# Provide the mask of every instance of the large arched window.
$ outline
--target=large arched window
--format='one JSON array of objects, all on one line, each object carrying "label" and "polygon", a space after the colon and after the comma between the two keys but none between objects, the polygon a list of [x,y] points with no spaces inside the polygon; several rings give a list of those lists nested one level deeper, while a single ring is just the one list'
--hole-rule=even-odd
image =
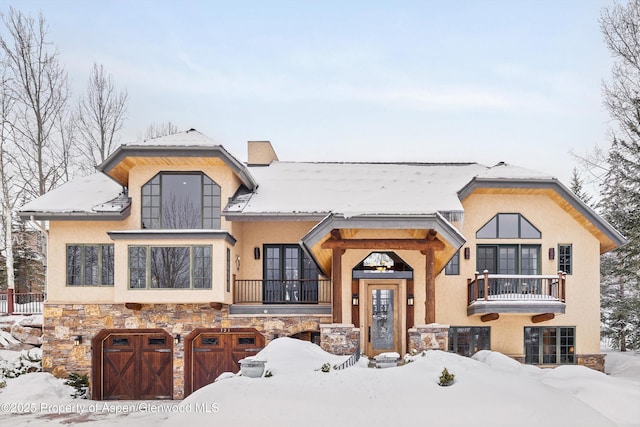
[{"label": "large arched window", "polygon": [[219,229],[221,208],[220,201],[220,186],[203,173],[161,172],[155,176],[142,187],[142,228],[151,229]]}]

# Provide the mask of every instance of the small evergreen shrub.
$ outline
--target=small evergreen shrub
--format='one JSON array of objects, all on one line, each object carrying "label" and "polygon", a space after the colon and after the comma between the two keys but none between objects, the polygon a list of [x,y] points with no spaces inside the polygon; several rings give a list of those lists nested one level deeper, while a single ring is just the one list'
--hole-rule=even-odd
[{"label": "small evergreen shrub", "polygon": [[268,378],[273,376],[273,374],[271,370],[267,370],[265,373],[264,377]]},{"label": "small evergreen shrub", "polygon": [[321,368],[321,371],[325,373],[329,372],[331,368],[331,365],[328,363],[324,363]]},{"label": "small evergreen shrub", "polygon": [[69,385],[75,389],[75,392],[71,396],[74,398],[88,399],[89,382],[89,378],[87,373],[82,375],[75,373],[70,373],[68,380],[65,381],[65,385]]},{"label": "small evergreen shrub", "polygon": [[453,384],[455,375],[448,372],[447,368],[445,367],[442,372],[438,383],[441,386],[448,386],[452,384]]},{"label": "small evergreen shrub", "polygon": [[0,383],[0,389],[5,388],[7,385],[6,380],[1,380]]}]

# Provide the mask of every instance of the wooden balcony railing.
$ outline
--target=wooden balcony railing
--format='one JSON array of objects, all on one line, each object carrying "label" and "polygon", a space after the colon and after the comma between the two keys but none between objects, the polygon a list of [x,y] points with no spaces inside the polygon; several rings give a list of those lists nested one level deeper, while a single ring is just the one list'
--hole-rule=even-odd
[{"label": "wooden balcony railing", "polygon": [[17,293],[12,289],[7,289],[9,290],[0,291],[0,314],[5,314],[9,315],[18,314],[43,314],[43,303],[47,296],[43,293]]},{"label": "wooden balcony railing", "polygon": [[331,303],[331,280],[316,280],[312,279],[296,280],[240,280],[236,279],[234,283],[234,304],[306,304]]},{"label": "wooden balcony railing", "polygon": [[467,279],[468,285],[468,305],[480,300],[489,301],[546,301],[565,302],[566,290],[566,274],[561,272],[555,275],[514,275],[490,274],[486,271],[482,274],[476,273],[474,279]]}]

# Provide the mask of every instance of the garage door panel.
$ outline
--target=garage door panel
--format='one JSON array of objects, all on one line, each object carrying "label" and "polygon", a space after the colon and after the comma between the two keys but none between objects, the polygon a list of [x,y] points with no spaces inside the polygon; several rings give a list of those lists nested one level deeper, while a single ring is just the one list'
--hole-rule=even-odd
[{"label": "garage door panel", "polygon": [[264,346],[264,337],[256,331],[238,333],[229,331],[222,332],[218,330],[214,331],[197,330],[194,337],[185,342],[185,354],[188,355],[185,371],[191,381],[185,381],[185,396],[202,387],[213,382],[219,375],[225,372],[237,373],[239,369],[239,362],[242,358],[254,355]]},{"label": "garage door panel", "polygon": [[125,351],[107,351],[103,352],[104,382],[104,399],[125,399],[134,394],[135,376],[134,363],[135,359],[133,350]]},{"label": "garage door panel", "polygon": [[129,333],[124,332],[107,336],[103,341],[102,374],[102,399],[125,399],[129,400],[150,399],[171,399],[173,388],[173,356],[172,352],[173,340],[164,333],[143,333],[133,330]]}]

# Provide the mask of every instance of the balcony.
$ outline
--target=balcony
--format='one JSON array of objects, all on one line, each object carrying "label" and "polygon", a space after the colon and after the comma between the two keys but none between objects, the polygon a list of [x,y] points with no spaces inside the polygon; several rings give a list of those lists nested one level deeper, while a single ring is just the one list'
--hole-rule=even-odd
[{"label": "balcony", "polygon": [[294,280],[236,280],[234,282],[234,303],[230,308],[230,314],[331,314],[331,300],[332,284],[330,280],[316,280],[312,279]]},{"label": "balcony", "polygon": [[[467,315],[509,313],[532,314],[547,314],[548,318],[540,317],[534,318],[533,322],[539,321],[550,320],[554,314],[564,314],[565,310],[566,280],[566,274],[560,273],[553,275],[514,275],[490,274],[486,271],[481,275],[477,273],[473,279],[468,279],[468,300]],[[491,318],[487,317],[488,320],[493,320],[498,317]]]}]

